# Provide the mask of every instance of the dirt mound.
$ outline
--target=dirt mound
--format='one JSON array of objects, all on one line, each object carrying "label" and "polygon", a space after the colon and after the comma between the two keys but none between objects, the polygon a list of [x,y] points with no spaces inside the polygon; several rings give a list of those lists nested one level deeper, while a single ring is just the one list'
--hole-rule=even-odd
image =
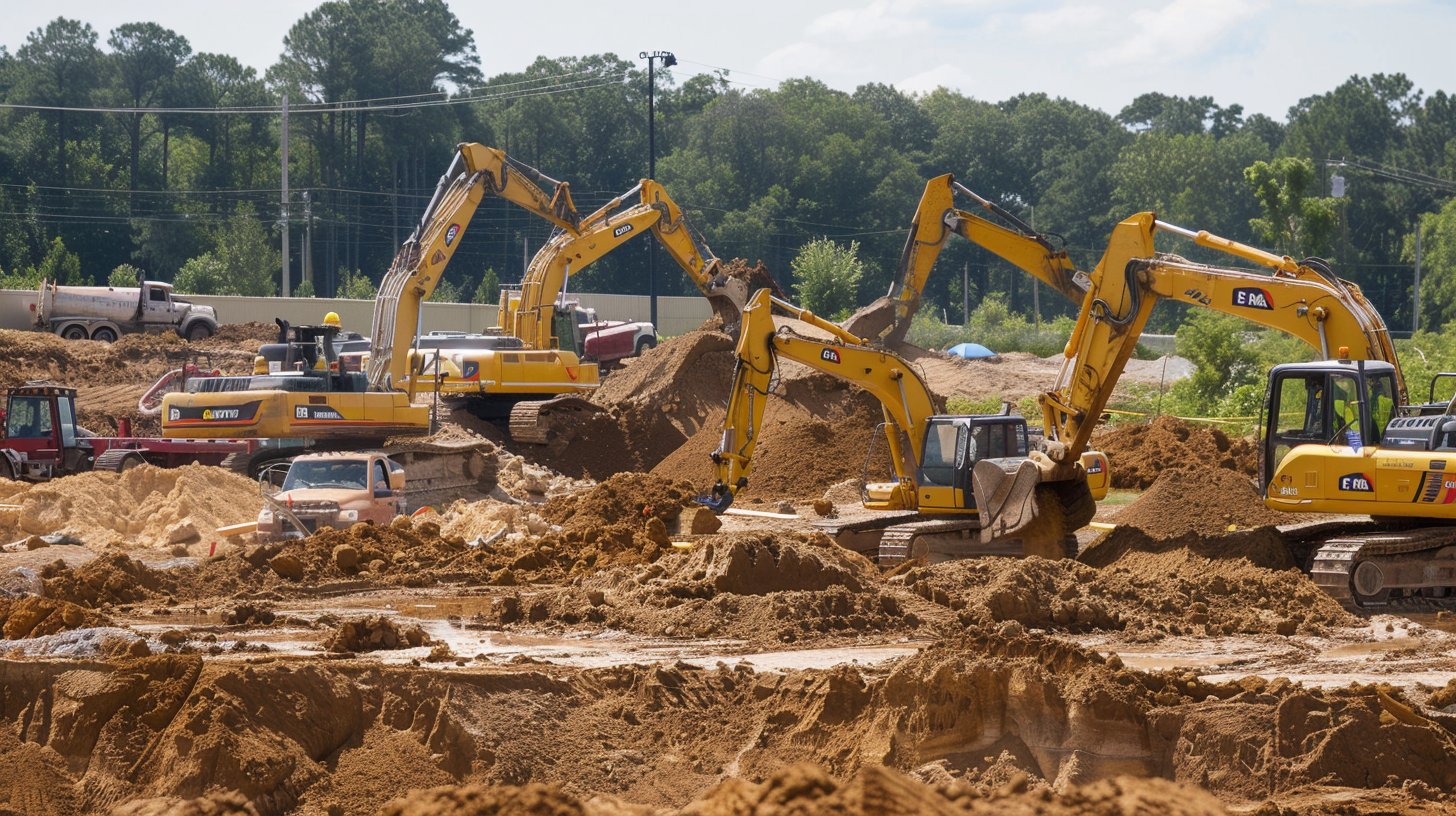
[{"label": "dirt mound", "polygon": [[[837,379],[785,363],[787,369],[777,391],[768,400],[758,434],[749,483],[739,498],[775,502],[818,498],[830,487],[847,479],[859,479],[864,473],[866,458],[873,444],[879,453],[871,478],[883,478],[888,461],[884,439],[876,430],[884,415],[875,398]],[[702,429],[652,470],[656,473],[691,482],[705,494],[717,475],[709,455],[720,445],[724,411],[717,408],[704,423]]]},{"label": "dirt mound", "polygon": [[772,648],[788,643],[832,643],[892,632],[910,636],[920,633],[928,621],[906,607],[903,594],[887,590],[879,581],[876,570],[865,558],[836,547],[823,535],[726,534],[699,539],[691,551],[667,550],[654,563],[618,566],[582,576],[570,586],[551,589],[532,587],[530,592],[499,599],[479,621],[506,626],[627,631],[652,636],[687,637],[729,637]]},{"label": "dirt mound", "polygon": [[631,540],[649,519],[655,519],[665,527],[676,519],[683,509],[691,505],[694,492],[691,486],[662,476],[643,473],[624,473],[615,475],[585,491],[553,498],[541,507],[541,516],[549,522],[561,525],[564,536],[590,542],[615,540],[625,543]]},{"label": "dirt mound", "polygon": [[1222,468],[1252,478],[1256,475],[1258,453],[1257,440],[1245,437],[1230,437],[1217,427],[1193,424],[1172,416],[1160,416],[1147,423],[1121,424],[1099,428],[1093,435],[1091,446],[1107,454],[1111,465],[1112,487],[1146,489],[1164,472],[1168,470]]},{"label": "dirt mound", "polygon": [[275,324],[255,322],[221,324],[214,335],[193,345],[199,348],[211,350],[215,348],[256,352],[258,345],[277,342],[278,328]]},{"label": "dirt mound", "polygon": [[1155,539],[1173,539],[1188,536],[1219,536],[1231,531],[1295,523],[1305,518],[1305,514],[1283,513],[1265,508],[1261,495],[1247,476],[1232,470],[1219,468],[1169,470],[1162,473],[1147,491],[1115,515],[1117,525],[1136,529]]},{"label": "dirt mound", "polygon": [[618,453],[637,457],[633,467],[649,470],[704,428],[710,417],[726,403],[731,385],[735,358],[733,339],[719,331],[701,330],[670,339],[636,359],[628,366],[607,378],[592,398],[594,403],[612,411],[631,445]]},{"label": "dirt mound", "polygon": [[925,816],[1001,816],[1011,813],[1044,816],[1131,816],[1150,812],[1171,816],[1222,816],[1228,812],[1216,799],[1201,791],[1166,781],[1118,777],[1054,794],[1047,790],[1028,791],[1024,782],[984,794],[965,786],[931,786],[882,765],[864,765],[849,780],[839,781],[818,764],[802,763],[778,770],[759,782],[733,778],[711,788],[680,809],[663,812],[632,806],[612,797],[577,797],[557,785],[443,787],[413,793],[385,805],[381,816],[446,816],[452,814],[555,816],[646,816],[650,813],[679,816],[838,816],[849,814],[917,814]]},{"label": "dirt mound", "polygon": [[27,597],[19,599],[0,598],[0,636],[11,640],[43,636],[78,628],[110,625],[110,620],[105,616],[67,601],[38,597]]},{"label": "dirt mound", "polygon": [[[142,465],[122,473],[88,472],[8,491],[5,502],[19,508],[0,511],[0,539],[9,540],[26,535],[66,532],[83,540],[90,546],[166,546],[206,541],[221,526],[255,520],[259,501],[254,481],[221,468],[193,464],[173,469]],[[194,533],[178,527],[189,523]]]},{"label": "dirt mound", "polygon": [[113,553],[100,556],[77,567],[69,566],[59,560],[45,567],[40,573],[44,597],[91,608],[138,602],[146,599],[170,596],[176,591],[177,579],[168,572],[154,570],[124,555]]},{"label": "dirt mound", "polygon": [[1451,732],[1421,715],[1397,693],[1366,685],[1334,690],[1306,689],[1283,681],[1243,680],[1246,690],[1235,698],[1158,711],[1152,725],[1158,733],[1178,735],[1169,741],[1170,770],[1176,778],[1198,779],[1203,786],[1221,795],[1252,798],[1313,784],[1370,788],[1378,787],[1450,791],[1456,787],[1456,743]]},{"label": "dirt mound", "polygon": [[[7,351],[0,363],[0,388],[38,380],[73,386],[129,385],[138,387],[137,395],[163,374],[188,362],[194,348],[176,334],[129,334],[110,344],[93,341],[69,341],[48,333],[0,329],[0,347]],[[232,371],[251,371],[256,345],[250,350],[219,345],[206,349],[213,365]]]},{"label": "dirt mound", "polygon": [[419,647],[427,643],[428,639],[423,629],[418,625],[402,626],[388,616],[374,615],[340,622],[334,631],[324,640],[323,645],[327,651],[337,653],[370,651]]},{"label": "dirt mound", "polygon": [[902,579],[910,590],[925,599],[959,612],[963,620],[985,624],[1006,621],[1058,631],[1122,630],[1135,639],[1156,639],[1171,634],[1207,635],[1320,633],[1328,626],[1354,626],[1359,622],[1294,568],[1287,548],[1273,532],[1259,531],[1212,540],[1156,541],[1134,530],[1119,528],[1104,542],[1082,556],[1095,567],[1071,561],[988,559],[954,562],[912,569]]}]

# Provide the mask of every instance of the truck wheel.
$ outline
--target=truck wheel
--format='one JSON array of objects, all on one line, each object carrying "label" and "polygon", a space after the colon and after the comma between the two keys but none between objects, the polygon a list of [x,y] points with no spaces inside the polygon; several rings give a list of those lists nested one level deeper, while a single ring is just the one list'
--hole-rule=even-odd
[{"label": "truck wheel", "polygon": [[214,332],[208,324],[199,322],[194,324],[187,329],[185,339],[189,341],[200,341],[212,336]]},{"label": "truck wheel", "polygon": [[638,357],[648,349],[654,348],[657,344],[656,338],[649,336],[639,338],[636,344],[635,353]]},{"label": "truck wheel", "polygon": [[61,332],[61,338],[68,340],[81,340],[88,339],[88,334],[86,328],[82,325],[78,324],[74,324],[65,327]]},{"label": "truck wheel", "polygon": [[98,328],[91,334],[91,339],[102,342],[111,343],[117,340],[117,332],[109,327],[103,326]]}]

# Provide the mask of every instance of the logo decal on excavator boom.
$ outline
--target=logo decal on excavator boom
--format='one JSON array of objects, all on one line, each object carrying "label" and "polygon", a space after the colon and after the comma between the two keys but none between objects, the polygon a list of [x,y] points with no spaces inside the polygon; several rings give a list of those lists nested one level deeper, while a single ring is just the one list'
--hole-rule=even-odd
[{"label": "logo decal on excavator boom", "polygon": [[447,229],[445,234],[444,241],[445,246],[447,247],[451,246],[461,230],[460,224],[452,223]]},{"label": "logo decal on excavator boom", "polygon": [[1240,287],[1234,289],[1232,293],[1232,305],[1249,308],[1265,310],[1270,310],[1274,308],[1272,297],[1267,290],[1259,287]]},{"label": "logo decal on excavator boom", "polygon": [[612,233],[614,238],[620,237],[633,231],[634,228],[632,224],[624,224],[615,228]]},{"label": "logo decal on excavator boom", "polygon": [[827,348],[822,350],[820,356],[821,360],[837,364],[841,363],[840,355],[835,349]]}]

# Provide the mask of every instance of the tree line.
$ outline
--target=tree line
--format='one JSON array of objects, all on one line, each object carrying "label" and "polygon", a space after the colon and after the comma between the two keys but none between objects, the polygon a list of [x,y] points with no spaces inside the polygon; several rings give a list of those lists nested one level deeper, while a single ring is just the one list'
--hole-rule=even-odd
[{"label": "tree line", "polygon": [[[440,0],[334,0],[299,18],[284,37],[278,60],[261,74],[226,54],[194,52],[186,38],[156,22],[127,23],[106,33],[62,16],[31,33],[13,53],[0,53],[0,286],[28,286],[43,275],[69,283],[124,282],[140,274],[202,291],[271,294],[277,290],[281,236],[288,229],[294,291],[367,295],[415,224],[459,141],[485,142],[571,185],[579,209],[591,210],[629,189],[647,171],[647,66],[612,54],[538,59],[524,70],[485,75],[474,36]],[[1058,239],[1087,268],[1095,263],[1113,223],[1137,211],[1294,256],[1319,255],[1362,286],[1395,329],[1411,326],[1416,224],[1422,223],[1422,325],[1436,328],[1456,316],[1456,101],[1440,89],[1426,94],[1401,74],[1354,76],[1328,92],[1300,100],[1281,121],[1203,96],[1140,95],[1114,115],[1068,99],[1029,93],[994,102],[943,89],[916,95],[876,82],[843,92],[811,78],[789,79],[772,88],[745,88],[728,72],[656,72],[657,177],[686,209],[719,257],[763,261],[786,287],[815,288],[799,271],[822,267],[826,249],[794,263],[811,241],[829,240],[854,261],[853,302],[864,303],[887,290],[924,180],[945,172]],[[549,238],[549,225],[498,200],[486,200],[454,258],[440,297],[494,301],[496,283],[519,280],[525,259]],[[1033,316],[1032,280],[957,238],[947,245],[924,299],[929,312],[964,321],[963,305],[999,299],[1013,314],[1052,319],[1074,309],[1045,291]],[[572,280],[574,290],[646,293],[648,239],[607,257]],[[280,104],[289,101],[289,206],[280,203]],[[688,294],[692,287],[664,255],[657,262],[659,294]],[[1170,239],[1168,248],[1200,261],[1227,262]],[[1154,328],[1175,326],[1182,313],[1170,308]],[[1342,197],[1331,195],[1334,175],[1345,182]]]}]

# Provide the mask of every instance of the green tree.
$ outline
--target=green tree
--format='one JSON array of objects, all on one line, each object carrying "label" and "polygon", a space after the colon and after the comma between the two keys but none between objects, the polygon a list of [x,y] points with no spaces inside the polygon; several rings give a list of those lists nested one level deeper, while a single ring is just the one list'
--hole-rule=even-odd
[{"label": "green tree", "polygon": [[62,285],[88,285],[93,282],[89,275],[83,275],[81,260],[76,254],[68,251],[62,238],[58,236],[52,240],[46,253],[39,264],[35,269],[34,278],[43,279]]},{"label": "green tree", "polygon": [[1219,414],[1221,405],[1236,394],[1246,396],[1252,389],[1259,390],[1262,375],[1258,351],[1249,341],[1249,324],[1237,317],[1216,312],[1200,310],[1192,314],[1176,332],[1176,352],[1194,363],[1195,368],[1191,377],[1175,384],[1172,390],[1173,406],[1176,411],[1198,415]]},{"label": "green tree", "polygon": [[145,273],[140,269],[129,264],[121,264],[114,268],[108,277],[107,286],[121,288],[138,287],[140,281],[144,279]]},{"label": "green tree", "polygon": [[1270,162],[1258,161],[1245,170],[1245,177],[1261,209],[1262,216],[1251,220],[1250,224],[1260,239],[1285,254],[1298,257],[1314,255],[1330,256],[1334,237],[1338,228],[1341,200],[1313,195],[1318,181],[1313,162],[1305,158],[1283,157]]},{"label": "green tree", "polygon": [[263,226],[251,205],[243,204],[212,235],[212,249],[188,261],[178,273],[175,284],[179,290],[199,294],[254,296],[271,296],[276,294],[274,276],[277,270],[278,257]]},{"label": "green tree", "polygon": [[340,269],[338,275],[337,297],[362,300],[373,300],[377,292],[377,288],[368,275],[358,270]]},{"label": "green tree", "polygon": [[493,268],[487,268],[475,290],[471,303],[488,305],[499,303],[500,293],[500,283],[498,275]]},{"label": "green tree", "polygon": [[[33,31],[16,53],[17,75],[9,96],[13,101],[63,108],[83,107],[89,105],[100,76],[99,64],[103,56],[96,45],[97,36],[91,25],[59,16],[43,28]],[[70,181],[67,147],[72,140],[74,120],[79,115],[66,110],[46,111],[43,116],[55,126],[49,143],[57,151],[52,177],[65,187]]]},{"label": "green tree", "polygon": [[845,248],[828,239],[817,239],[805,244],[791,263],[796,279],[795,292],[800,304],[818,314],[835,319],[840,319],[851,311],[856,303],[856,295],[859,283],[864,274],[864,263],[858,258],[859,242],[852,242]]},{"label": "green tree", "polygon": [[[1439,212],[1423,214],[1418,224],[1422,232],[1422,277],[1420,294],[1424,326],[1440,329],[1456,321],[1456,199],[1452,199]],[[1403,261],[1414,262],[1415,234],[1405,236]]]},{"label": "green tree", "polygon": [[[137,109],[151,107],[180,66],[192,52],[187,39],[155,23],[126,23],[112,30],[107,42],[112,49],[109,59],[114,64],[119,82],[121,99],[126,106]],[[139,188],[141,146],[143,138],[144,115],[139,109],[125,116],[129,147],[129,189],[134,192]]]},{"label": "green tree", "polygon": [[459,288],[455,284],[448,280],[442,278],[438,283],[428,299],[429,302],[448,303],[457,303],[461,301]]}]

